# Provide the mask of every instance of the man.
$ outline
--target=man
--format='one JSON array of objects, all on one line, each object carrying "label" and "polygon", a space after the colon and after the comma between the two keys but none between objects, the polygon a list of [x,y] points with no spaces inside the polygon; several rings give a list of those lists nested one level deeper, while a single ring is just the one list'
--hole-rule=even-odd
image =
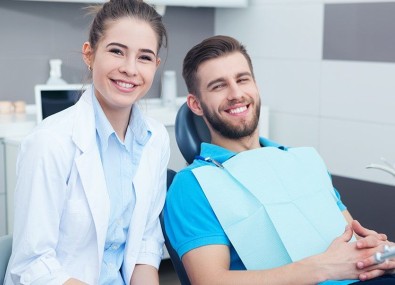
[{"label": "man", "polygon": [[211,135],[211,144],[203,143],[200,156],[189,166],[177,174],[168,193],[164,214],[166,229],[171,243],[181,258],[192,284],[315,284],[329,280],[344,280],[340,284],[348,284],[364,280],[386,284],[395,283],[392,275],[395,261],[376,264],[373,254],[392,244],[388,242],[386,236],[365,228],[352,218],[341,201],[339,195],[332,185],[325,167],[317,153],[312,148],[287,148],[259,136],[257,127],[260,109],[260,97],[254,76],[251,60],[244,47],[235,39],[224,36],[215,36],[205,40],[191,49],[184,59],[183,74],[189,93],[186,103],[194,113],[204,118]]}]

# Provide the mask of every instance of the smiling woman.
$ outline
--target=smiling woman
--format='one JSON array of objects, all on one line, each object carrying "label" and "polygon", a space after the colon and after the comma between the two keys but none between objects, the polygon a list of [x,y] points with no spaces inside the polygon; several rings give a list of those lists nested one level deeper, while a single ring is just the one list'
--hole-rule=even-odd
[{"label": "smiling woman", "polygon": [[[100,41],[95,48],[90,42],[84,43],[83,48],[84,59],[86,63],[92,70],[92,75],[94,83],[95,93],[97,99],[118,136],[123,140],[125,136],[126,128],[130,114],[130,106],[139,99],[144,96],[151,87],[156,70],[161,60],[157,56],[157,38],[155,33],[149,24],[142,20],[124,17],[108,25],[105,36]],[[132,25],[136,29],[129,29]]]},{"label": "smiling woman", "polygon": [[110,0],[98,8],[93,8],[95,14],[88,41],[82,45],[83,59],[92,75],[92,82],[75,105],[44,119],[35,130],[22,142],[18,160],[18,179],[15,194],[13,249],[4,284],[159,284],[158,269],[163,252],[163,237],[158,217],[163,207],[166,191],[166,171],[169,158],[169,137],[163,124],[144,116],[135,102],[147,94],[160,62],[158,55],[160,47],[166,45],[167,35],[161,17],[154,8],[139,0]]}]

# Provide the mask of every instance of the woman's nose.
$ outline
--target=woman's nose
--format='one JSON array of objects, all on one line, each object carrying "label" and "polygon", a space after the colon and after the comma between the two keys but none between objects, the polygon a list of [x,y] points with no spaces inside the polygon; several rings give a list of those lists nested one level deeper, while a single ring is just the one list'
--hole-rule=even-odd
[{"label": "woman's nose", "polygon": [[125,59],[119,68],[119,70],[121,73],[125,73],[129,76],[133,76],[137,74],[138,72],[137,64],[135,60],[127,59]]}]

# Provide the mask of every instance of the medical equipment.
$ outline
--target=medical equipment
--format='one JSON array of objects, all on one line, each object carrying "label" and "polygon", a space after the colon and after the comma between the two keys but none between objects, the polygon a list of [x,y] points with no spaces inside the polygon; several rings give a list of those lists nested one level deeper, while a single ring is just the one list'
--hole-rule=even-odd
[{"label": "medical equipment", "polygon": [[381,263],[385,261],[387,259],[393,257],[395,257],[395,246],[389,247],[391,246],[385,245],[384,247],[384,251],[382,252],[377,252],[375,255],[375,259],[377,263]]},{"label": "medical equipment", "polygon": [[395,164],[393,164],[388,161],[384,158],[381,158],[385,165],[377,164],[372,163],[372,164],[366,166],[366,168],[377,169],[384,171],[394,176],[395,176]]}]

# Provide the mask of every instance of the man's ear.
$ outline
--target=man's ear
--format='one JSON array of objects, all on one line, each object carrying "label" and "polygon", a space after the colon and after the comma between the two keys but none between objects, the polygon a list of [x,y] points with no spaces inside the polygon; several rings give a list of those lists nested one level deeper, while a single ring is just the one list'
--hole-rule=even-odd
[{"label": "man's ear", "polygon": [[201,104],[199,100],[196,96],[192,94],[188,94],[187,96],[187,100],[186,101],[188,106],[191,110],[194,113],[199,116],[203,116],[203,111],[201,107]]},{"label": "man's ear", "polygon": [[82,47],[82,51],[83,59],[86,64],[89,67],[87,68],[92,68],[93,60],[93,51],[89,42],[84,42],[83,46]]}]

